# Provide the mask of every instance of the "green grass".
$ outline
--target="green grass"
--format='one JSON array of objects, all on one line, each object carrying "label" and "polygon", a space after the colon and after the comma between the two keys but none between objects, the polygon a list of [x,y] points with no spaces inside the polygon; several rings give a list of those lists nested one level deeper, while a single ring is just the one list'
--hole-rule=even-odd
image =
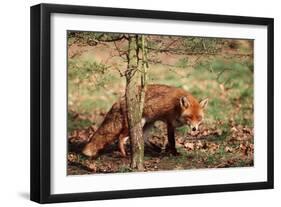
[{"label": "green grass", "polygon": [[125,165],[122,165],[118,168],[117,172],[123,173],[126,172],[132,172],[132,170],[129,166]]},{"label": "green grass", "polygon": [[79,129],[83,129],[88,127],[92,125],[92,122],[91,121],[87,119],[83,119],[75,118],[75,115],[69,111],[68,112],[67,121],[68,127],[67,125],[68,129],[68,132],[72,132],[74,130]]},{"label": "green grass", "polygon": [[188,126],[183,126],[176,129],[176,131],[180,133],[179,134],[183,135],[181,136],[186,136],[186,135],[188,132],[190,130]]}]

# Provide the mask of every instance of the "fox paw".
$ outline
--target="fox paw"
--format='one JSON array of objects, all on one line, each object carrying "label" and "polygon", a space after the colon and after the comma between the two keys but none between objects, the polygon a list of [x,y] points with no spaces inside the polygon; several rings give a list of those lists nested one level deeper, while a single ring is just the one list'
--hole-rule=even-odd
[{"label": "fox paw", "polygon": [[127,156],[127,154],[126,153],[122,153],[121,151],[120,155],[121,153],[121,157],[126,158]]},{"label": "fox paw", "polygon": [[97,153],[94,149],[93,151],[90,147],[86,147],[82,150],[82,154],[86,156],[91,158],[95,158],[97,155]]},{"label": "fox paw", "polygon": [[177,151],[175,148],[168,148],[167,147],[166,152],[173,155],[174,156],[178,156],[181,154],[178,152]]}]

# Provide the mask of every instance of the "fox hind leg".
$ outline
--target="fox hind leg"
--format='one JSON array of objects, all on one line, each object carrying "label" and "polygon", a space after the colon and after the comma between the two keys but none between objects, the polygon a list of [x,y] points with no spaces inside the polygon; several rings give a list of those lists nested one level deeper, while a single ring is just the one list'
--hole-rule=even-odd
[{"label": "fox hind leg", "polygon": [[126,148],[125,150],[126,146],[126,143],[129,137],[128,138],[128,133],[124,133],[124,132],[120,134],[119,137],[119,142],[118,144],[120,152],[122,156],[122,157],[126,157],[127,153],[126,155]]}]

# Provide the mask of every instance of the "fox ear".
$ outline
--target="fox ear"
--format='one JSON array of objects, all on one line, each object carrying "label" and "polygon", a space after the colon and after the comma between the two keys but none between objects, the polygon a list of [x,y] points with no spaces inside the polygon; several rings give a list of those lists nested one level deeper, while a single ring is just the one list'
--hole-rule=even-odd
[{"label": "fox ear", "polygon": [[190,102],[188,101],[187,97],[181,97],[180,100],[180,106],[183,108],[188,108],[190,106]]},{"label": "fox ear", "polygon": [[208,98],[204,98],[206,99],[201,100],[199,104],[200,104],[200,106],[204,109],[207,107],[208,103]]}]

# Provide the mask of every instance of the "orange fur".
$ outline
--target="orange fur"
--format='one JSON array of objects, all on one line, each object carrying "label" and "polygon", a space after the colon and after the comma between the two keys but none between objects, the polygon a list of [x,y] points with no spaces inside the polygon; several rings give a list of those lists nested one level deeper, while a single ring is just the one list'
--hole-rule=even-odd
[{"label": "orange fur", "polygon": [[[174,154],[177,154],[175,145],[174,128],[187,124],[197,129],[199,125],[202,121],[204,115],[203,110],[209,101],[206,99],[200,102],[199,102],[189,93],[182,89],[170,86],[162,85],[148,85],[145,96],[145,100],[143,112],[143,117],[145,121],[144,129],[149,128],[148,126],[159,120],[164,122],[167,124],[168,136],[168,150]],[[125,138],[128,137],[128,128],[125,99],[123,98],[116,103],[115,103],[107,114],[103,122],[90,141],[84,148],[82,152],[86,155],[92,157],[97,156],[98,152],[116,139],[119,139],[119,146],[122,156],[126,156],[125,146]]]}]

